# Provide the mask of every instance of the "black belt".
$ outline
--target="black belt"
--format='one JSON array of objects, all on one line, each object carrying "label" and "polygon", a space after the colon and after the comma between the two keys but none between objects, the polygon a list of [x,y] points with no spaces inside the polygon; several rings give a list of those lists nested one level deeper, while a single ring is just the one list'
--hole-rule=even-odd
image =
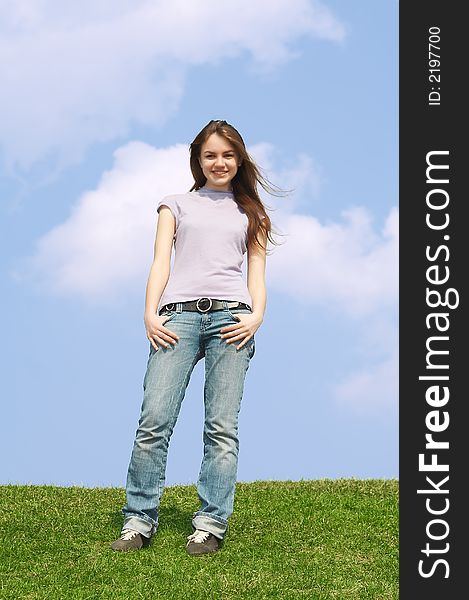
[{"label": "black belt", "polygon": [[160,309],[160,313],[166,310],[172,311],[176,308],[177,304],[182,304],[182,310],[193,311],[197,311],[203,313],[216,310],[220,310],[224,308],[224,302],[226,302],[228,308],[245,308],[252,310],[250,306],[245,303],[235,301],[231,302],[218,300],[204,297],[194,301],[187,301],[179,303],[170,303],[165,305]]}]

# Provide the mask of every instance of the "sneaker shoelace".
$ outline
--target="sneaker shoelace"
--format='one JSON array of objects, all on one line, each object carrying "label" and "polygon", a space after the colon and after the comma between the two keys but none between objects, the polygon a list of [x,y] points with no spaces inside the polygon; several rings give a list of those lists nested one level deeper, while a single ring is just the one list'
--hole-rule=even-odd
[{"label": "sneaker shoelace", "polygon": [[210,532],[205,531],[201,530],[197,530],[186,538],[191,542],[200,543],[204,543],[209,537],[210,536]]},{"label": "sneaker shoelace", "polygon": [[139,532],[129,529],[124,529],[121,534],[120,539],[128,541],[129,540],[133,539]]}]

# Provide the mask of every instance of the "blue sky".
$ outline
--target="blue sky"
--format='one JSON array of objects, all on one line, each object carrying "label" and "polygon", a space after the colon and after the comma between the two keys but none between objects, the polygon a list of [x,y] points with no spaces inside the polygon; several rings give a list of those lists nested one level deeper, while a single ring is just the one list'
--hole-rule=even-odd
[{"label": "blue sky", "polygon": [[[275,228],[284,235],[267,260],[268,302],[264,322],[256,334],[256,353],[248,371],[240,419],[239,480],[398,477],[398,274],[398,126],[397,48],[398,4],[394,0],[237,2],[224,5],[213,2],[84,2],[65,12],[52,0],[13,3],[0,7],[0,68],[3,85],[0,116],[1,277],[3,341],[1,348],[3,433],[0,482],[92,486],[123,486],[139,415],[148,349],[143,323],[145,285],[152,257],[157,201],[164,195],[189,189],[188,143],[210,119],[227,119],[242,133],[249,151],[272,182],[296,191],[285,199],[263,195]],[[170,445],[166,484],[195,483],[202,456],[203,404],[203,360],[195,368]]]}]

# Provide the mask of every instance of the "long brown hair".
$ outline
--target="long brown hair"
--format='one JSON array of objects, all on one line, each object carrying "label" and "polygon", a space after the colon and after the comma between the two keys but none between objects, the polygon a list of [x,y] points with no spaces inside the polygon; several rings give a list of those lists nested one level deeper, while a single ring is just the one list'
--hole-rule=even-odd
[{"label": "long brown hair", "polygon": [[272,222],[260,197],[257,190],[257,184],[261,185],[264,190],[273,195],[280,196],[287,192],[270,183],[266,177],[262,175],[260,168],[247,152],[244,141],[238,131],[230,124],[223,120],[211,120],[197,135],[190,145],[190,166],[195,182],[189,191],[197,190],[204,186],[207,180],[203,172],[199,162],[202,146],[213,132],[225,138],[234,148],[238,157],[242,161],[231,183],[235,201],[245,212],[248,218],[247,245],[256,244],[267,251],[257,237],[259,230],[262,229],[266,237],[271,243],[279,245],[272,237]]}]

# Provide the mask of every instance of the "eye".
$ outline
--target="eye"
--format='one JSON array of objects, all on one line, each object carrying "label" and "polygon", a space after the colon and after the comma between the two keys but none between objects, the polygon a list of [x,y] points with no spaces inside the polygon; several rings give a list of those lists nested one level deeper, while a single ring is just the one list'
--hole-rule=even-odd
[{"label": "eye", "polygon": [[[214,155],[212,154],[205,154],[203,158],[210,159],[214,158]],[[235,158],[234,154],[230,153],[232,154],[225,154],[224,157],[230,159]]]}]

